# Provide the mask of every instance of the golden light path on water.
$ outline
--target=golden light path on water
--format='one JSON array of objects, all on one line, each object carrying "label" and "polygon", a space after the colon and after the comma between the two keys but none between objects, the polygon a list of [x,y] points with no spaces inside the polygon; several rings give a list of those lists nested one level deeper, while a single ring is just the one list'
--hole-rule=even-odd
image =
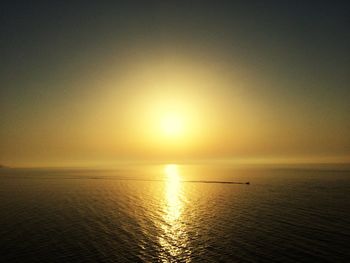
[{"label": "golden light path on water", "polygon": [[163,209],[163,221],[160,227],[163,233],[159,237],[159,242],[162,248],[162,252],[160,258],[162,262],[173,262],[177,259],[181,259],[181,261],[190,262],[190,250],[188,246],[188,237],[186,231],[186,227],[183,221],[183,211],[186,203],[184,199],[181,178],[179,171],[178,165],[172,164],[167,164],[164,168],[164,174],[166,178],[165,183],[165,187]]}]

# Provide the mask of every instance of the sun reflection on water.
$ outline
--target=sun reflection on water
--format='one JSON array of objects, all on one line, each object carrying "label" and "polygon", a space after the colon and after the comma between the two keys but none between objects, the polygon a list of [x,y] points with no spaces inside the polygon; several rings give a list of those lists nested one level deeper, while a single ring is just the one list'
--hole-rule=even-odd
[{"label": "sun reflection on water", "polygon": [[160,258],[162,262],[175,262],[178,260],[190,262],[189,252],[190,252],[187,244],[188,240],[182,213],[185,205],[181,180],[178,166],[174,164],[169,164],[165,166],[164,171],[166,177],[165,184],[165,194],[163,208],[163,221],[160,227],[162,231],[162,233],[159,238],[159,242],[162,248],[162,252]]}]

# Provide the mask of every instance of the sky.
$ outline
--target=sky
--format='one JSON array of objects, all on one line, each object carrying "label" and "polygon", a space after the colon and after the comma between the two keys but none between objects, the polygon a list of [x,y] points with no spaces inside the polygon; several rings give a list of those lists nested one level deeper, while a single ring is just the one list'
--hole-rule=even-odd
[{"label": "sky", "polygon": [[161,161],[184,162],[210,160],[324,162],[350,162],[350,4],[346,1],[116,1],[80,1],[3,1],[0,10],[0,164],[15,166],[50,166],[101,165],[129,161]]}]

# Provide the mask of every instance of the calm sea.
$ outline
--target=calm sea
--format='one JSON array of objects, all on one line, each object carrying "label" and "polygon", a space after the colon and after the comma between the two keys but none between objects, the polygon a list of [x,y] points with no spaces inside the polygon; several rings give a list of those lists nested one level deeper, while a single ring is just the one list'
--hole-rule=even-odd
[{"label": "calm sea", "polygon": [[[129,167],[113,170],[42,169],[0,169],[0,262],[280,262],[350,262],[350,171],[306,169],[235,169],[228,167],[196,166],[171,165]],[[229,182],[250,183],[246,184],[235,184]]]}]

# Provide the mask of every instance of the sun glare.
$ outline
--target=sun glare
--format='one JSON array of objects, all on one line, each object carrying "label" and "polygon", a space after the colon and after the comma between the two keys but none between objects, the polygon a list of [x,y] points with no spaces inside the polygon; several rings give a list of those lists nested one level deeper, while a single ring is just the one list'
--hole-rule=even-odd
[{"label": "sun glare", "polygon": [[163,117],[161,120],[161,128],[163,132],[164,135],[169,136],[178,136],[182,134],[184,129],[184,126],[183,119],[179,116],[176,114],[172,113],[164,116]]},{"label": "sun glare", "polygon": [[[184,254],[186,252],[188,252],[188,237],[186,229],[186,225],[184,225],[182,216],[186,203],[183,201],[185,197],[181,181],[180,172],[177,164],[167,164],[164,168],[166,178],[165,181],[165,191],[163,211],[164,211],[162,223],[159,225],[163,233],[159,237],[159,242],[162,247],[162,258],[166,258],[170,255],[177,258]],[[167,259],[161,262],[168,262]]]},{"label": "sun glare", "polygon": [[173,164],[169,164],[165,166],[164,171],[165,169],[165,174],[167,175],[168,179],[168,181],[175,182],[173,181],[178,181],[179,179],[179,174],[177,165]]}]

